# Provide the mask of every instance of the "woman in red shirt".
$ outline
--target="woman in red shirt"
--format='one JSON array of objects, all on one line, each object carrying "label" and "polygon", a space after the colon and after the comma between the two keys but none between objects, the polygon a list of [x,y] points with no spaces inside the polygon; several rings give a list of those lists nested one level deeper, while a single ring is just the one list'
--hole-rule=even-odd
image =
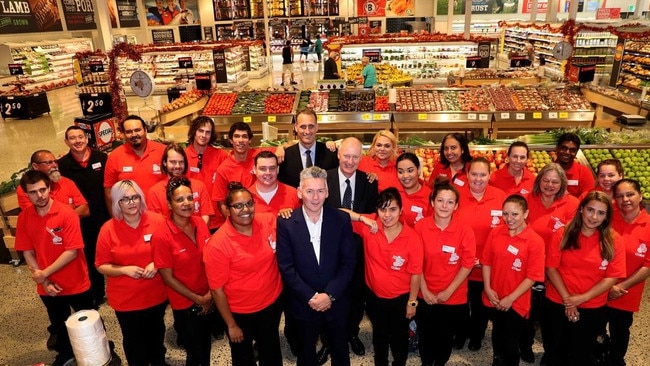
[{"label": "woman in red shirt", "polygon": [[[623,168],[621,162],[617,159],[607,159],[600,162],[597,167],[597,172],[596,187],[593,189],[604,192],[614,201],[613,185],[620,180],[623,179]],[[580,199],[584,198],[589,191],[586,191],[580,197]]]},{"label": "woman in red shirt", "polygon": [[546,272],[550,284],[547,289],[542,318],[547,365],[551,366],[570,365],[594,365],[596,338],[604,328],[606,320],[606,304],[608,293],[617,280],[625,277],[625,248],[620,237],[611,227],[613,213],[611,201],[605,193],[592,190],[580,203],[578,213],[565,228],[554,235],[552,244],[548,248],[546,262]]},{"label": "woman in red shirt", "polygon": [[400,194],[394,186],[380,192],[377,201],[377,211],[378,223],[374,227],[373,220],[351,212],[351,220],[357,218],[353,228],[363,239],[365,263],[365,277],[369,292],[366,300],[368,316],[372,326],[375,365],[388,365],[389,347],[393,356],[393,365],[405,365],[408,356],[409,334],[409,323],[415,315],[418,303],[417,298],[422,271],[423,251],[421,238],[414,230],[400,221],[402,206]]},{"label": "woman in red shirt", "polygon": [[256,361],[253,348],[253,340],[256,343],[259,363],[263,365],[282,366],[282,357],[278,329],[282,310],[280,296],[282,289],[282,283],[275,253],[276,237],[276,216],[272,214],[255,214],[255,203],[250,192],[238,183],[231,183],[225,201],[229,214],[225,224],[210,239],[204,251],[204,260],[210,289],[218,309],[227,327],[233,365],[255,365]]},{"label": "woman in red shirt", "polygon": [[524,324],[524,319],[528,317],[531,306],[531,288],[535,281],[544,281],[544,243],[541,237],[526,225],[528,210],[526,201],[522,196],[515,194],[508,197],[503,204],[503,218],[505,225],[494,228],[490,233],[481,257],[484,286],[483,303],[488,307],[496,309],[492,312],[492,342],[494,358],[493,364],[508,366],[519,366],[519,340]]},{"label": "woman in red shirt", "polygon": [[153,235],[152,240],[154,263],[167,287],[170,304],[174,314],[175,326],[184,342],[186,353],[185,366],[210,366],[211,332],[215,311],[202,259],[203,247],[210,237],[208,227],[200,217],[193,214],[194,204],[194,197],[189,179],[182,177],[171,177],[167,184],[166,191],[167,201],[171,214],[162,228]]},{"label": "woman in red shirt", "polygon": [[99,272],[107,276],[107,295],[108,303],[114,310],[122,332],[124,352],[129,365],[165,365],[165,352],[164,340],[165,330],[164,315],[167,304],[167,295],[165,285],[154,264],[151,246],[152,236],[164,228],[165,220],[161,215],[147,210],[143,192],[135,182],[128,180],[120,180],[111,187],[112,219],[103,224],[98,237],[95,264]]},{"label": "woman in red shirt", "polygon": [[616,366],[625,365],[624,357],[627,351],[633,317],[633,313],[638,311],[642,297],[645,281],[650,275],[650,254],[647,247],[650,243],[650,218],[642,204],[641,186],[637,180],[624,179],[617,182],[613,187],[614,197],[618,210],[614,213],[612,228],[623,237],[626,247],[626,277],[611,288],[608,295],[607,312],[611,342],[610,347],[610,363]]},{"label": "woman in red shirt", "polygon": [[402,199],[403,207],[401,218],[402,222],[411,227],[418,221],[425,217],[429,217],[432,213],[431,205],[429,203],[429,197],[431,190],[423,184],[420,178],[420,162],[417,156],[409,151],[400,155],[396,160],[397,177],[400,183],[399,192]]},{"label": "woman in red shirt", "polygon": [[509,147],[507,153],[508,163],[500,169],[493,172],[490,178],[490,184],[502,190],[508,195],[517,193],[523,196],[531,191],[535,177],[532,172],[528,170],[527,165],[529,157],[529,149],[527,143],[520,141],[515,141]]},{"label": "woman in red shirt", "polygon": [[428,217],[417,224],[415,229],[424,241],[424,256],[423,277],[420,284],[420,296],[422,300],[418,308],[418,326],[420,357],[423,366],[445,365],[451,356],[454,332],[459,320],[467,315],[467,279],[475,260],[475,239],[473,231],[461,222],[454,213],[458,207],[459,194],[447,179],[439,179],[434,185],[430,200],[434,213],[432,219]]},{"label": "woman in red shirt", "polygon": [[464,186],[467,182],[467,172],[469,167],[469,163],[472,159],[469,149],[469,145],[466,137],[460,133],[449,133],[443,139],[440,148],[440,161],[435,163],[434,168],[427,184],[428,188],[432,186],[438,176],[446,176],[452,184],[458,187]]},{"label": "woman in red shirt", "polygon": [[457,215],[460,221],[472,228],[476,239],[476,259],[474,268],[470,274],[468,288],[469,319],[459,325],[454,346],[458,349],[463,349],[466,338],[469,338],[468,349],[475,351],[481,349],[488,321],[487,309],[482,303],[483,279],[479,258],[491,230],[501,224],[502,207],[507,195],[498,188],[489,185],[490,169],[489,161],[482,157],[477,157],[470,162],[468,173],[468,184],[459,188],[460,200]]},{"label": "woman in red shirt", "polygon": [[389,187],[398,187],[399,183],[396,172],[395,160],[398,156],[397,139],[393,133],[388,130],[380,130],[374,137],[370,148],[367,155],[361,159],[358,169],[367,173],[376,173],[378,182],[378,189],[380,192]]}]

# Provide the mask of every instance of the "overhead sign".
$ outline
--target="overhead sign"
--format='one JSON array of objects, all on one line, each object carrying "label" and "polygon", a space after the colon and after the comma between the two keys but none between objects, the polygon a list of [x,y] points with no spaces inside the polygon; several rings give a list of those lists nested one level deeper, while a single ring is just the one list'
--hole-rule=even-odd
[{"label": "overhead sign", "polygon": [[174,34],[173,29],[155,29],[151,31],[152,33],[152,37],[153,43],[173,43],[174,41]]},{"label": "overhead sign", "polygon": [[10,34],[40,32],[62,31],[63,29],[58,7],[58,1],[42,0],[24,0],[20,1],[0,1],[0,34]]},{"label": "overhead sign", "polygon": [[137,10],[137,3],[132,0],[117,0],[117,12],[119,20],[120,25],[122,28],[135,27],[140,27],[140,23],[139,16]]},{"label": "overhead sign", "polygon": [[621,8],[599,8],[596,13],[596,19],[620,19]]},{"label": "overhead sign", "polygon": [[68,30],[81,30],[96,29],[97,27],[94,15],[94,9],[91,0],[62,0],[63,11],[66,24]]}]

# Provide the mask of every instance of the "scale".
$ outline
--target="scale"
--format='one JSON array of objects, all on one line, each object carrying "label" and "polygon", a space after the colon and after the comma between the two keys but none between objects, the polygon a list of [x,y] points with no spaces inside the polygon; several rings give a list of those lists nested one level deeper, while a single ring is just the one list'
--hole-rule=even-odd
[{"label": "scale", "polygon": [[[149,121],[147,129],[149,133],[154,131],[158,124],[153,121],[159,121],[159,113],[157,109],[147,104],[147,100],[154,92],[155,86],[155,82],[152,75],[142,70],[135,70],[131,75],[129,81],[130,88],[136,95],[143,99],[143,105],[138,110],[138,115],[146,121]],[[161,133],[161,138],[165,135]]]},{"label": "scale", "polygon": [[569,42],[565,41],[561,41],[557,43],[553,49],[553,56],[556,60],[561,61],[567,60],[571,55],[573,50],[573,46]]}]

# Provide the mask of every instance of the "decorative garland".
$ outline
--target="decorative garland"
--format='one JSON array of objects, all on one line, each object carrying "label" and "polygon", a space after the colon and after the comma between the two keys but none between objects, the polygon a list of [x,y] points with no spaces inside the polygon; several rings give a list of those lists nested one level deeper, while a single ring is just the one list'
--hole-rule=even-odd
[{"label": "decorative garland", "polygon": [[122,91],[121,80],[118,75],[119,69],[117,61],[118,57],[122,56],[139,63],[142,59],[141,54],[134,45],[123,42],[115,45],[112,50],[108,53],[109,63],[109,85],[111,94],[113,114],[117,121],[122,121],[128,114],[128,109],[122,99]]},{"label": "decorative garland", "polygon": [[363,44],[392,43],[407,43],[446,42],[472,42],[477,43],[485,41],[488,42],[496,42],[498,38],[490,37],[470,35],[468,39],[461,34],[456,34],[450,35],[438,33],[426,33],[401,35],[403,34],[386,33],[381,35],[349,36],[342,36],[329,38],[322,46],[329,51],[340,49],[340,45]]},{"label": "decorative garland", "polygon": [[100,49],[96,49],[98,50],[92,51],[77,52],[74,57],[78,60],[82,60],[91,57],[97,57],[106,58],[106,54]]}]

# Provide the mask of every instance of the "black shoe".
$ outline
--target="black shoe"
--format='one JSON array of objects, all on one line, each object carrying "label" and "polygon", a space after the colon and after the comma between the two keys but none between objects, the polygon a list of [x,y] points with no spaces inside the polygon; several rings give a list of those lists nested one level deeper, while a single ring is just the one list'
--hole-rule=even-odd
[{"label": "black shoe", "polygon": [[291,84],[294,85],[299,84],[297,82],[293,81],[291,81]]},{"label": "black shoe", "polygon": [[71,361],[73,361],[75,357],[71,356],[63,356],[59,354],[54,358],[56,359],[52,362],[51,366],[66,366],[71,365]]},{"label": "black shoe", "polygon": [[51,332],[47,341],[46,346],[48,350],[54,350],[55,346],[56,346],[57,338],[56,334],[52,333]]},{"label": "black shoe", "polygon": [[327,347],[323,345],[319,351],[317,353],[317,359],[318,365],[322,365],[326,363],[329,359],[330,352],[328,348]]},{"label": "black shoe", "polygon": [[482,344],[481,340],[476,341],[474,340],[470,340],[468,344],[468,349],[471,351],[477,351],[481,349],[482,345]]},{"label": "black shoe", "polygon": [[465,342],[465,338],[455,338],[453,342],[453,349],[457,350],[461,350],[464,348]]},{"label": "black shoe", "polygon": [[284,82],[283,81],[280,85],[280,86],[284,86]]},{"label": "black shoe", "polygon": [[287,342],[289,346],[291,354],[294,356],[297,356],[298,352],[298,345],[296,340],[292,339],[287,339]]},{"label": "black shoe", "polygon": [[546,354],[543,354],[540,361],[540,366],[545,366],[547,363]]},{"label": "black shoe", "polygon": [[353,353],[359,356],[361,356],[365,355],[365,347],[364,345],[357,336],[353,336],[349,338],[349,341],[350,347]]},{"label": "black shoe", "polygon": [[499,356],[494,356],[493,359],[492,366],[503,366],[503,361],[501,357]]},{"label": "black shoe", "polygon": [[215,339],[219,340],[223,340],[225,336],[225,334],[223,330],[221,329],[217,329],[219,330],[214,330],[212,331],[212,335]]},{"label": "black shoe", "polygon": [[528,348],[528,349],[521,350],[521,352],[520,357],[522,361],[526,363],[533,364],[535,363],[535,356],[532,350],[533,349]]},{"label": "black shoe", "polygon": [[177,335],[176,344],[179,348],[185,349],[185,342],[183,338]]}]

